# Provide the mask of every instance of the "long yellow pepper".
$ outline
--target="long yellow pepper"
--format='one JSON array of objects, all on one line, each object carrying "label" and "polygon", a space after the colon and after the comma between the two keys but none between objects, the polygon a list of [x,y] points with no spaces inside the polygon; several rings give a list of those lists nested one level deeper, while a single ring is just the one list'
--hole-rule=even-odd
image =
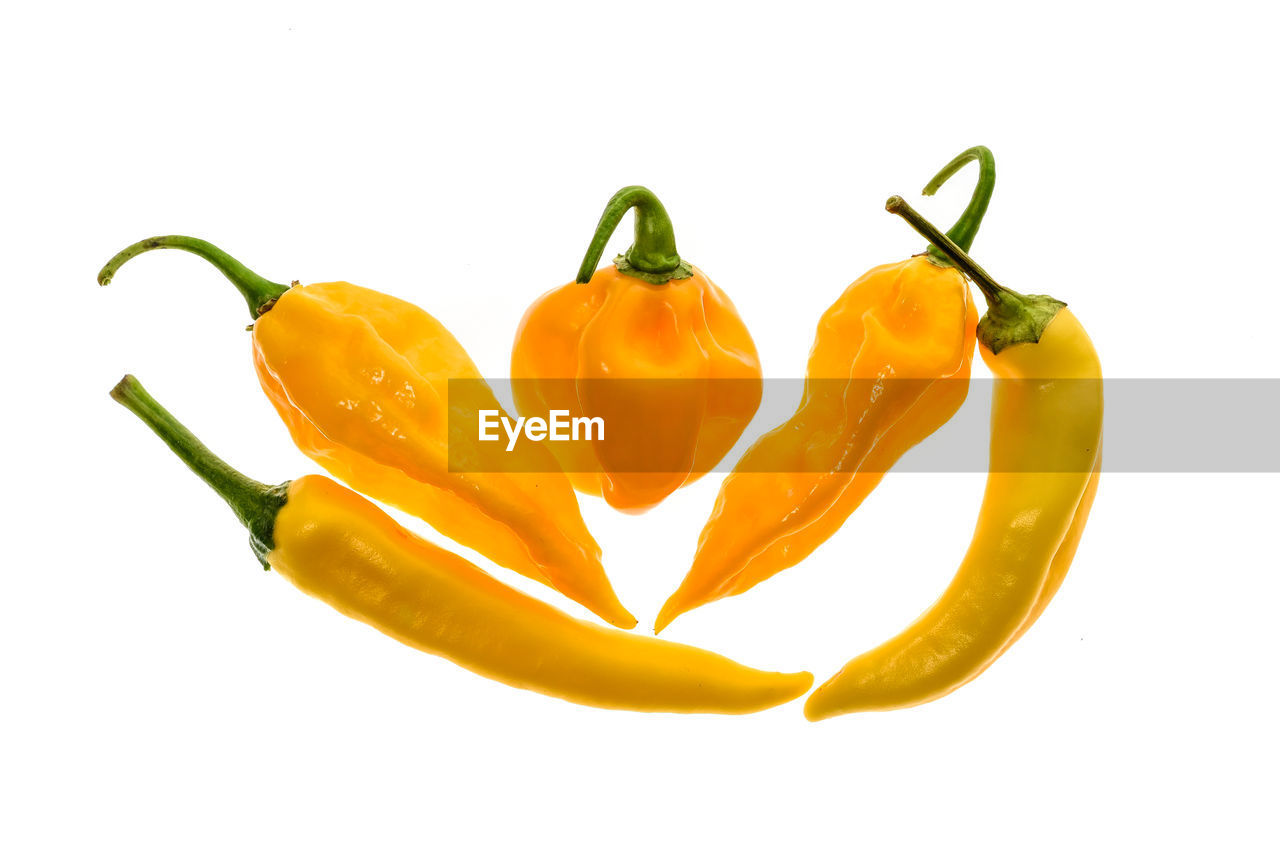
[{"label": "long yellow pepper", "polygon": [[111,395],[155,431],[185,463],[221,495],[250,530],[253,547],[262,562],[308,594],[410,646],[447,659],[474,672],[506,684],[582,704],[604,708],[660,712],[741,714],[762,710],[797,698],[813,684],[810,673],[765,673],[704,650],[583,622],[505,585],[462,558],[413,535],[362,497],[326,478],[312,475],[272,488],[247,478],[223,463],[151,397],[132,376],[125,377]]},{"label": "long yellow pepper", "polygon": [[811,721],[851,712],[904,708],[940,698],[977,677],[1021,636],[1044,609],[1060,585],[1074,555],[1098,486],[1103,414],[1102,370],[1096,352],[1082,325],[1061,301],[1045,296],[1024,296],[997,284],[957,246],[896,196],[887,205],[926,236],[981,288],[991,307],[979,326],[979,352],[996,377],[993,393],[989,478],[972,543],[952,583],[939,600],[904,632],[853,660],[812,694],[804,708]]}]

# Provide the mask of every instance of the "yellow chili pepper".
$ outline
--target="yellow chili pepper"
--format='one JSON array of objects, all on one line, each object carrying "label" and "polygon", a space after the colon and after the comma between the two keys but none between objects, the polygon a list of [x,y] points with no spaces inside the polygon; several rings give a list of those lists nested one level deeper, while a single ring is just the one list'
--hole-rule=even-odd
[{"label": "yellow chili pepper", "polygon": [[810,673],[772,673],[749,668],[705,650],[623,632],[584,622],[502,584],[460,557],[415,536],[357,494],[321,476],[307,476],[273,488],[247,478],[222,462],[147,393],[136,379],[126,375],[111,395],[153,429],[191,469],[219,493],[249,530],[258,559],[306,593],[412,647],[445,658],[472,671],[505,684],[595,707],[647,711],[739,714],[762,710],[797,698],[813,684]]},{"label": "yellow chili pepper", "polygon": [[[615,509],[641,513],[712,468],[735,443],[759,406],[761,370],[755,345],[727,294],[677,255],[671,223],[662,204],[649,190],[635,185],[619,191],[608,204],[579,271],[577,281],[544,294],[527,310],[515,337],[511,368],[515,403],[521,415],[547,417],[551,409],[605,421],[609,439],[603,442],[567,441],[550,445],[578,491],[602,497]],[[625,212],[635,207],[635,244],[609,268],[595,270],[603,249]]]},{"label": "yellow chili pepper", "polygon": [[[106,285],[124,261],[159,247],[189,251],[209,261],[242,292],[253,316],[253,361],[261,384],[300,449],[332,474],[373,497],[420,517],[444,534],[500,564],[554,588],[621,628],[632,628],[637,620],[619,602],[600,563],[600,548],[585,526],[571,485],[541,444],[524,440],[512,453],[497,453],[495,460],[511,464],[506,471],[450,472],[448,452],[450,408],[461,421],[475,421],[478,409],[502,409],[460,343],[432,315],[401,299],[344,282],[285,287],[263,279],[208,242],[190,237],[170,236],[144,240],[120,252],[100,273],[99,282]],[[463,397],[449,398],[450,379],[469,379],[456,385]]]},{"label": "yellow chili pepper", "polygon": [[809,697],[804,710],[809,720],[818,720],[848,712],[905,708],[938,699],[975,678],[1018,639],[1041,613],[1061,583],[1074,556],[1099,480],[1103,408],[1102,374],[1097,354],[1084,328],[1063,303],[1047,296],[1022,295],[999,285],[962,250],[895,195],[887,204],[948,256],[982,291],[990,307],[979,327],[979,351],[995,376],[989,477],[974,537],[956,576],[941,598],[904,632],[853,660]]},{"label": "yellow chili pepper", "polygon": [[[951,419],[967,395],[978,314],[964,277],[937,250],[926,254],[872,269],[850,285],[821,318],[808,362],[804,394],[795,415],[751,445],[721,486],[715,506],[701,534],[692,567],[658,615],[654,631],[660,631],[682,613],[724,597],[739,594],[805,558],[841,527],[904,453]],[[995,169],[992,153],[984,147],[974,147],[957,156],[924,188],[928,196],[968,162],[978,160],[981,174],[968,206],[950,232],[965,247],[972,244],[994,189]]]}]

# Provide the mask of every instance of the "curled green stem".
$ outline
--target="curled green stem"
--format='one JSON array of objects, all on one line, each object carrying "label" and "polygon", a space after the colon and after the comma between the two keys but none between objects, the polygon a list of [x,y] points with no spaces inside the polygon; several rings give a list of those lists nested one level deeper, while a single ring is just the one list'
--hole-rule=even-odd
[{"label": "curled green stem", "polygon": [[150,238],[134,243],[117,254],[98,273],[98,284],[104,286],[109,284],[121,266],[137,255],[158,249],[178,249],[200,256],[214,266],[233,284],[246,300],[251,314],[255,319],[270,309],[281,295],[288,291],[289,287],[269,281],[252,271],[223,251],[205,240],[187,236],[171,235]]},{"label": "curled green stem", "polygon": [[[979,162],[979,173],[978,180],[968,204],[955,223],[947,232],[947,236],[964,251],[970,251],[993,194],[996,176],[993,152],[984,146],[974,146],[961,153],[939,171],[923,189],[924,196],[931,196],[951,177],[971,161]],[[927,251],[937,260],[948,261],[945,253],[932,244]]]},{"label": "curled green stem", "polygon": [[587,283],[594,273],[608,241],[626,212],[635,207],[635,235],[633,245],[625,253],[614,260],[620,272],[660,285],[670,280],[691,277],[692,269],[678,255],[671,221],[663,205],[651,191],[641,186],[629,186],[616,193],[607,204],[580,267],[576,280],[580,283]]},{"label": "curled green stem", "polygon": [[150,395],[134,375],[126,375],[110,392],[111,397],[139,418],[159,436],[181,460],[227,502],[240,521],[251,533],[251,544],[263,567],[267,566],[266,555],[273,547],[274,519],[285,503],[287,483],[272,487],[249,478],[227,464],[217,456]]}]

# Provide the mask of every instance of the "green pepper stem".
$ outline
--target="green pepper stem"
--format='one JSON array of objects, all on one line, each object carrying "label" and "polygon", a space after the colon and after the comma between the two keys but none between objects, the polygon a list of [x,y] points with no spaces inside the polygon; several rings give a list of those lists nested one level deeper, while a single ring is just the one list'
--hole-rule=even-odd
[{"label": "green pepper stem", "polygon": [[275,517],[284,504],[286,484],[272,487],[247,477],[230,466],[217,456],[151,396],[134,376],[126,375],[111,391],[110,396],[149,426],[184,463],[220,495],[250,532],[255,552],[266,567],[265,555],[272,549]]},{"label": "green pepper stem", "polygon": [[122,265],[137,255],[156,249],[167,248],[183,250],[201,257],[218,269],[240,292],[247,302],[251,315],[255,319],[270,309],[274,303],[289,287],[269,281],[252,271],[217,247],[204,240],[192,237],[173,235],[156,237],[137,242],[118,253],[98,273],[98,283],[104,286],[108,284]]},{"label": "green pepper stem", "polygon": [[986,299],[989,307],[993,309],[1017,294],[995,281],[988,273],[975,263],[959,245],[916,211],[900,196],[895,195],[888,199],[885,206],[886,210],[901,217],[977,285]]},{"label": "green pepper stem", "polygon": [[627,210],[635,208],[634,244],[624,254],[627,268],[620,264],[620,270],[626,273],[638,272],[635,276],[657,283],[673,277],[688,277],[681,273],[683,264],[677,252],[673,228],[665,208],[651,191],[641,186],[629,186],[616,193],[607,204],[580,267],[576,280],[580,283],[587,283],[594,273],[607,243]]},{"label": "green pepper stem", "polygon": [[977,324],[977,341],[995,355],[1011,346],[1027,343],[1038,343],[1045,330],[1066,304],[1049,295],[1024,295],[998,283],[959,246],[911,207],[899,196],[893,196],[886,203],[886,210],[902,217],[918,232],[941,251],[951,262],[981,290],[988,304],[988,311]]},{"label": "green pepper stem", "polygon": [[[968,163],[976,160],[979,164],[979,176],[969,203],[956,222],[946,235],[965,252],[970,251],[993,194],[996,176],[993,153],[984,146],[974,146],[958,155],[931,179],[923,190],[924,196],[931,196],[952,176]],[[947,260],[945,253],[932,244],[927,251],[938,260]]]}]

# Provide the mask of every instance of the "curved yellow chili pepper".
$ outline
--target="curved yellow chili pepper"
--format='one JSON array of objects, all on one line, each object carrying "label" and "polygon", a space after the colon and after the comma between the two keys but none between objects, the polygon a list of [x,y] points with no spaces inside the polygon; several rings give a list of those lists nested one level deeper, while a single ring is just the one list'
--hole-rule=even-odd
[{"label": "curved yellow chili pepper", "polygon": [[[550,444],[577,490],[604,498],[614,509],[641,513],[711,469],[737,441],[757,409],[761,396],[761,369],[754,343],[728,296],[696,268],[680,259],[665,208],[649,190],[634,185],[618,192],[608,204],[578,273],[577,281],[550,291],[531,304],[516,333],[511,362],[514,401],[521,415],[546,417],[552,409],[604,420],[611,436],[604,442],[567,441]],[[624,214],[635,207],[635,244],[610,267],[595,269],[604,247]]]},{"label": "curved yellow chili pepper", "polygon": [[541,443],[521,441],[514,451],[495,453],[494,460],[510,467],[484,472],[450,471],[448,451],[450,418],[474,422],[480,409],[502,409],[461,344],[431,314],[401,299],[341,281],[286,287],[266,281],[211,244],[191,237],[171,236],[145,240],[125,249],[108,263],[98,279],[106,285],[120,265],[139,253],[163,247],[192,252],[209,261],[242,292],[256,320],[252,326],[253,360],[260,384],[302,451],[335,476],[371,496],[424,519],[443,534],[498,563],[560,591],[618,627],[632,628],[636,621],[618,599],[602,567],[600,548],[585,526],[572,486]]},{"label": "curved yellow chili pepper", "polygon": [[[781,571],[799,563],[836,532],[905,452],[949,421],[967,396],[978,315],[964,277],[935,249],[926,254],[874,268],[853,282],[821,317],[808,363],[803,398],[792,417],[754,442],[722,483],[714,508],[701,533],[692,567],[659,613],[654,630],[659,632],[682,613],[713,601],[741,593]],[[979,161],[981,174],[969,204],[950,232],[966,247],[973,242],[995,186],[995,165],[991,151],[978,145],[957,156],[926,185],[925,194],[932,193],[968,162]]]},{"label": "curved yellow chili pepper", "polygon": [[321,476],[307,476],[274,488],[248,479],[218,459],[149,395],[133,377],[125,377],[111,395],[149,426],[198,474],[224,498],[248,528],[259,559],[306,593],[412,647],[441,657],[495,681],[585,705],[624,710],[738,714],[762,710],[795,699],[813,684],[809,673],[771,673],[747,667],[706,650],[627,633],[581,621],[504,585],[462,558],[415,536],[359,495]]},{"label": "curved yellow chili pepper", "polygon": [[979,351],[996,377],[992,405],[991,470],[973,541],[952,583],[937,602],[903,633],[853,660],[812,694],[804,707],[807,718],[817,720],[849,712],[903,708],[938,699],[975,678],[1020,637],[1049,602],[1070,565],[1096,491],[1100,467],[1103,403],[1100,362],[1085,330],[1063,303],[1046,296],[1024,296],[998,285],[959,248],[896,196],[887,205],[944,251],[981,288],[991,307],[979,327]]}]

